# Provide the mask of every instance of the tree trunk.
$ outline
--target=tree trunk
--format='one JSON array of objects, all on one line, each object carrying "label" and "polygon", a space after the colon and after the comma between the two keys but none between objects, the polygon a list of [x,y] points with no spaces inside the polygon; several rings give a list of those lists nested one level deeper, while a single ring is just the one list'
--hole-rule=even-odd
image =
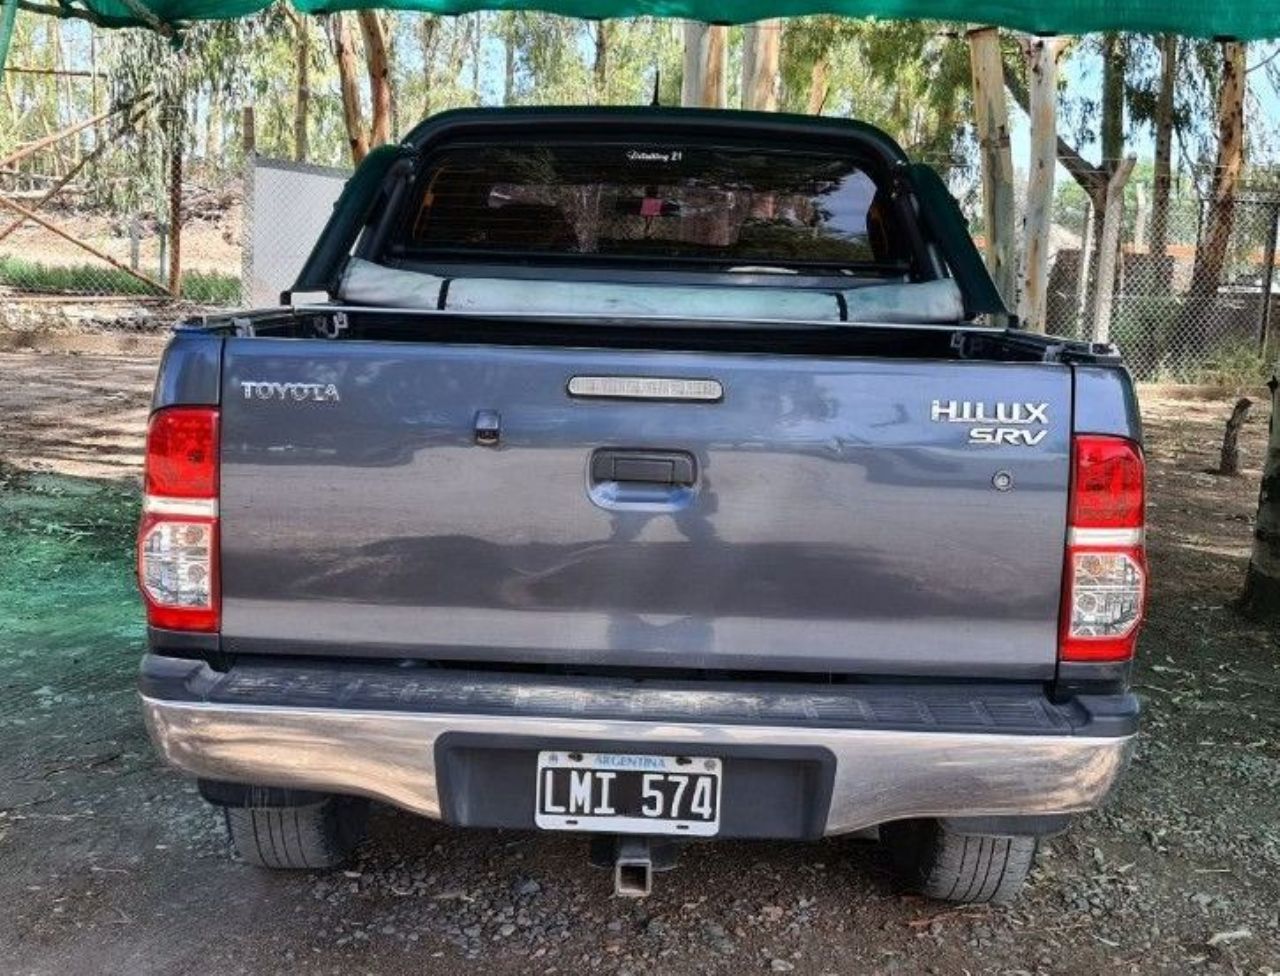
[{"label": "tree trunk", "polygon": [[1110,177],[1103,210],[1105,214],[1098,240],[1097,274],[1095,284],[1095,303],[1091,339],[1097,343],[1108,343],[1112,315],[1114,288],[1118,262],[1120,233],[1123,214],[1123,191],[1136,162],[1136,157],[1131,156],[1121,162]]},{"label": "tree trunk", "polygon": [[1268,444],[1260,491],[1252,554],[1241,601],[1241,610],[1248,617],[1259,620],[1280,620],[1280,366],[1268,385],[1271,391],[1271,413]]},{"label": "tree trunk", "polygon": [[686,21],[684,25],[684,61],[681,104],[686,107],[724,108],[726,103],[726,60],[727,28],[696,21]]},{"label": "tree trunk", "polygon": [[601,20],[596,23],[595,48],[593,67],[594,99],[597,105],[608,104],[607,86],[611,24],[606,20]]},{"label": "tree trunk", "polygon": [[811,69],[809,90],[806,108],[806,112],[810,115],[820,115],[825,105],[829,90],[829,65],[825,55],[816,59]]},{"label": "tree trunk", "polygon": [[372,117],[369,142],[371,147],[384,145],[391,141],[392,92],[385,26],[379,10],[365,9],[357,12],[364,42],[367,72],[369,78],[372,108]]},{"label": "tree trunk", "polygon": [[[1058,161],[1068,173],[1096,204],[1099,197],[1105,193],[1107,182],[1107,174],[1102,167],[1095,166],[1089,162],[1059,134],[1056,141]],[[1002,61],[1002,71],[1005,87],[1022,110],[1030,116],[1029,92],[1025,83],[1006,62]]]},{"label": "tree trunk", "polygon": [[1133,235],[1134,248],[1140,251],[1146,247],[1148,242],[1149,208],[1149,203],[1145,185],[1138,182],[1135,186],[1136,200],[1136,210]]},{"label": "tree trunk", "polygon": [[219,164],[223,153],[222,140],[224,120],[223,116],[222,99],[215,93],[209,99],[206,120],[205,158],[207,163],[214,166]]},{"label": "tree trunk", "polygon": [[777,110],[780,85],[780,45],[782,26],[781,20],[772,19],[748,25],[745,31],[742,65],[742,104],[744,109],[771,112]]},{"label": "tree trunk", "polygon": [[471,63],[471,86],[475,105],[479,105],[481,101],[481,72],[484,26],[483,20],[484,16],[484,11],[477,11],[470,18],[472,25],[469,35]]},{"label": "tree trunk", "polygon": [[1223,46],[1224,64],[1219,94],[1218,115],[1219,142],[1214,174],[1208,226],[1197,255],[1192,287],[1192,293],[1202,294],[1219,285],[1233,227],[1235,197],[1243,165],[1245,74],[1245,46],[1237,42],[1225,42]]},{"label": "tree trunk", "polygon": [[1191,348],[1194,330],[1200,326],[1211,310],[1220,283],[1234,225],[1235,199],[1243,166],[1244,134],[1244,103],[1246,88],[1245,66],[1246,48],[1241,42],[1223,41],[1223,71],[1219,86],[1218,117],[1218,147],[1206,225],[1199,242],[1190,287],[1177,332],[1175,354]]},{"label": "tree trunk", "polygon": [[[1038,37],[1028,40],[1026,51],[1030,76],[1031,134],[1031,154],[1023,228],[1023,269],[1018,311],[1023,327],[1041,333],[1046,331],[1048,262],[1052,222],[1052,209],[1056,166],[1057,114],[1057,63],[1064,44],[1059,38]],[[995,80],[1001,99],[1004,94],[1002,84]]]},{"label": "tree trunk", "polygon": [[504,60],[503,93],[502,105],[507,106],[514,105],[517,56],[517,49],[515,31],[509,23],[508,28],[503,34]]},{"label": "tree trunk", "polygon": [[423,74],[424,96],[422,115],[424,119],[431,113],[431,96],[435,75],[434,69],[438,43],[440,20],[434,16],[423,15],[419,24],[419,38],[423,61]]},{"label": "tree trunk", "polygon": [[[47,99],[45,110],[45,132],[50,133],[61,127],[61,120],[59,114],[58,78],[56,74],[49,79],[53,97]],[[45,26],[46,49],[53,55],[50,67],[57,70],[60,59],[60,25],[58,19],[50,17]],[[53,163],[50,175],[59,176],[67,171],[68,165],[65,155],[65,142],[60,140],[52,144],[50,157]]]},{"label": "tree trunk", "polygon": [[[1150,253],[1161,259],[1166,254],[1168,238],[1168,220],[1172,178],[1172,153],[1174,90],[1176,75],[1178,40],[1177,35],[1170,33],[1162,36],[1160,44],[1161,56],[1161,76],[1155,115],[1155,151],[1150,236]],[[1160,262],[1160,275],[1164,276],[1164,262]]]},{"label": "tree trunk", "polygon": [[329,16],[333,47],[338,70],[345,128],[353,161],[358,165],[367,154],[369,147],[368,138],[365,132],[360,103],[357,60],[347,13],[339,12]]},{"label": "tree trunk", "polygon": [[995,27],[984,27],[968,32],[975,119],[981,160],[986,246],[986,264],[995,285],[1006,305],[1011,310],[1015,307],[1017,268],[1014,243],[1015,203],[1008,112],[1002,77],[999,33]]},{"label": "tree trunk", "polygon": [[[1090,190],[1095,214],[1095,237],[1098,242],[1091,271],[1095,290],[1095,337],[1099,326],[1097,316],[1101,303],[1097,299],[1103,286],[1101,272],[1104,261],[1115,269],[1118,255],[1107,252],[1107,209],[1111,199],[1108,189],[1108,183],[1122,163],[1124,150],[1124,125],[1126,50],[1124,38],[1115,32],[1104,34],[1102,40],[1102,56],[1103,62],[1101,116],[1101,165],[1098,170],[1102,180]],[[1119,247],[1118,225],[1114,246]],[[1105,287],[1112,289],[1114,282],[1109,282]],[[1110,296],[1105,300],[1109,310]]]},{"label": "tree trunk", "polygon": [[308,127],[310,92],[311,33],[307,15],[295,11],[287,4],[283,4],[282,8],[290,20],[295,32],[296,43],[295,54],[297,61],[295,68],[295,97],[293,127],[295,161],[305,162],[309,156]]},{"label": "tree trunk", "polygon": [[1102,165],[1109,175],[1117,169],[1123,156],[1124,146],[1124,120],[1126,52],[1124,39],[1117,33],[1108,33],[1103,36],[1102,47],[1103,69],[1101,119],[1101,139]]},{"label": "tree trunk", "polygon": [[[1106,200],[1110,169],[1105,165],[1097,167],[1087,160],[1059,134],[1056,138],[1056,159],[1089,197],[1092,216],[1085,219],[1092,221],[1085,231],[1086,242],[1091,238],[1097,246],[1082,248],[1080,275],[1079,309],[1082,328],[1092,328],[1092,317],[1089,313],[1088,288],[1091,279],[1096,285],[1097,277],[1096,271],[1101,248],[1100,244],[1105,221]],[[1002,59],[1003,84],[1025,113],[1031,114],[1030,100],[1027,86],[1010,65]]]}]

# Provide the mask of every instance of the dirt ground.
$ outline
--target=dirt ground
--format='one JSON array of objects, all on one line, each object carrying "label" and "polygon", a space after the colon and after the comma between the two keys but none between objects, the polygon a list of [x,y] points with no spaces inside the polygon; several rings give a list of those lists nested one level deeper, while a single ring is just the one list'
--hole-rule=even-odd
[{"label": "dirt ground", "polygon": [[1136,678],[1147,711],[1135,762],[1110,804],[1046,846],[1025,897],[1009,908],[948,908],[899,892],[876,845],[846,840],[809,845],[731,843],[693,847],[645,902],[613,900],[608,876],[587,866],[584,842],[571,838],[497,832],[458,832],[390,810],[380,810],[353,869],[332,875],[269,875],[231,861],[216,817],[184,779],[159,765],[144,734],[132,684],[144,633],[130,575],[138,453],[157,346],[85,339],[48,349],[0,351],[0,905],[0,974],[380,973],[592,974],[793,972],[803,974],[1278,973],[1280,962],[1280,634],[1242,621],[1231,607],[1245,570],[1267,417],[1262,401],[1245,429],[1246,472],[1237,480],[1209,475],[1231,400],[1144,390],[1151,483],[1152,605]]}]

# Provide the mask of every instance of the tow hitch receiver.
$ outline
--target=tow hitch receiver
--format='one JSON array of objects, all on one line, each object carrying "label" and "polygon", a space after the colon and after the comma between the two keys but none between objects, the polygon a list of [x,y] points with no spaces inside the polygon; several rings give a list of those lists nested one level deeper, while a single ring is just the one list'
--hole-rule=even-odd
[{"label": "tow hitch receiver", "polygon": [[674,868],[678,855],[678,844],[667,838],[653,838],[645,836],[611,835],[591,838],[590,862],[597,867],[612,868],[614,875],[614,893],[616,897],[635,898],[647,897],[652,892],[652,879],[654,871],[665,871]]}]

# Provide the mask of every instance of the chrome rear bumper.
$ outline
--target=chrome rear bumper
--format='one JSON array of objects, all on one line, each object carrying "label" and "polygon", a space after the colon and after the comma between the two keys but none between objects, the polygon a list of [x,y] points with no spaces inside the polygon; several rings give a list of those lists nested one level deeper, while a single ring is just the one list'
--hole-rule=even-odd
[{"label": "chrome rear bumper", "polygon": [[959,817],[1071,814],[1098,806],[1125,764],[1133,735],[1106,737],[903,731],[857,728],[824,728],[692,722],[670,722],[317,708],[163,700],[142,695],[148,730],[167,761],[203,779],[365,795],[435,819],[443,815],[436,766],[436,741],[448,732],[564,740],[590,751],[592,742],[632,742],[636,752],[659,752],[673,744],[714,755],[718,747],[808,747],[828,750],[835,760],[835,776],[824,834],[843,834],[897,819],[940,816]]}]

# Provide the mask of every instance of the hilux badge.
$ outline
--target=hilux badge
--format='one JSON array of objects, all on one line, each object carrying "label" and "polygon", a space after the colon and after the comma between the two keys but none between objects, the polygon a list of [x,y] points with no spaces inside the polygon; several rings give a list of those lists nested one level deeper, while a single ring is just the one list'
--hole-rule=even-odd
[{"label": "hilux badge", "polygon": [[1039,444],[1048,433],[1047,426],[1049,422],[1047,403],[1022,402],[933,400],[929,418],[936,423],[953,423],[970,424],[967,443],[979,445],[1001,445],[1033,447]]}]

